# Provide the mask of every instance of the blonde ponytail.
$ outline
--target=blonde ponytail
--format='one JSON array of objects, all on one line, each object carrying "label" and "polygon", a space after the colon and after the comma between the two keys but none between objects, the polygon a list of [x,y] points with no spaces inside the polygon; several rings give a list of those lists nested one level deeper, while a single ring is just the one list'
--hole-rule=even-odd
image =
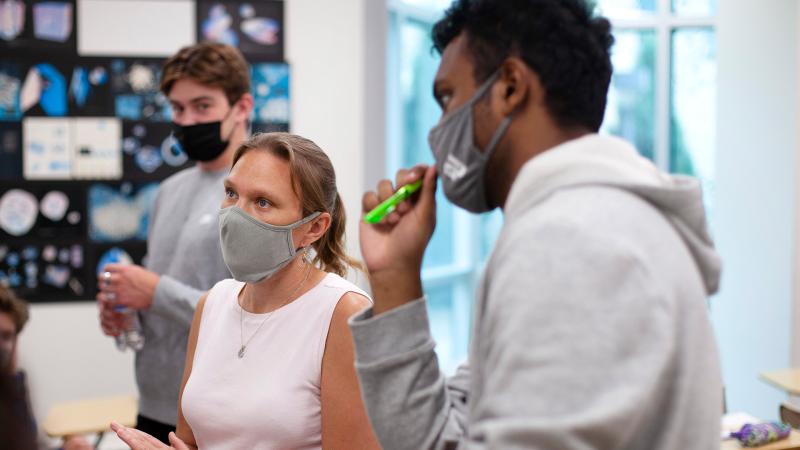
[{"label": "blonde ponytail", "polygon": [[331,225],[324,235],[311,245],[315,251],[313,262],[323,270],[345,276],[349,266],[363,271],[361,263],[347,255],[345,241],[346,215],[344,205],[337,189],[335,173],[330,159],[315,143],[303,137],[286,133],[261,133],[253,136],[242,144],[237,150],[233,159],[233,166],[247,152],[258,149],[267,151],[289,162],[293,188],[301,201],[303,217],[315,212],[328,212],[331,216]]}]

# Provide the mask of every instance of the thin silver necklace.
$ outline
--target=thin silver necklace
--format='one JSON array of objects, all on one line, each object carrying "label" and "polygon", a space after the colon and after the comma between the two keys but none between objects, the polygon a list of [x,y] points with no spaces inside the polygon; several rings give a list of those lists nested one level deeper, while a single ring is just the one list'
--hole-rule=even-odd
[{"label": "thin silver necklace", "polygon": [[311,264],[308,264],[308,267],[302,280],[294,290],[289,295],[280,306],[268,314],[261,322],[249,339],[245,342],[243,338],[243,313],[244,309],[240,304],[240,348],[237,354],[239,359],[243,358],[247,347],[266,321],[268,321],[274,314],[278,310],[287,304],[303,285],[310,275],[311,269]]}]

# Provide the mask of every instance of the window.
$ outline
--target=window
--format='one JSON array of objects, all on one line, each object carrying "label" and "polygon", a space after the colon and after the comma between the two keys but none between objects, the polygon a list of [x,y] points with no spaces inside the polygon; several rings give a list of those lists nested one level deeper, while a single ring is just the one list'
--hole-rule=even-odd
[{"label": "window", "polygon": [[612,21],[616,42],[612,50],[614,73],[609,91],[608,104],[602,131],[623,137],[636,145],[642,155],[652,160],[663,170],[700,177],[703,183],[707,208],[712,206],[716,128],[716,37],[714,28],[715,0],[596,0],[600,12]]},{"label": "window", "polygon": [[[715,0],[598,0],[601,12],[612,20],[616,42],[611,53],[615,71],[610,88],[603,132],[621,136],[635,144],[639,151],[663,169],[702,177],[708,195],[713,182],[715,126],[715,40],[713,14],[716,8]],[[503,221],[500,212],[477,216],[451,206],[440,188],[437,192],[437,227],[424,259],[422,279],[429,306],[429,314],[441,367],[450,374],[466,357],[475,288]],[[440,111],[430,93],[439,58],[432,48],[430,30],[452,0],[389,0],[387,131],[387,176],[392,178],[397,169],[421,162],[432,163],[433,159],[427,140],[427,132],[439,119]]]},{"label": "window", "polygon": [[[501,225],[500,213],[477,216],[455,207],[447,201],[440,186],[437,192],[437,227],[425,255],[422,276],[424,289],[429,303],[429,315],[441,368],[446,373],[452,374],[458,365],[466,359],[470,331],[472,300],[486,259]],[[420,163],[433,164],[433,157],[427,141],[428,130],[437,123],[441,113],[432,95],[432,83],[438,66],[439,56],[433,49],[430,33],[433,24],[450,4],[450,0],[405,0],[390,2],[388,47],[387,149],[387,176],[392,179],[397,169]]]}]

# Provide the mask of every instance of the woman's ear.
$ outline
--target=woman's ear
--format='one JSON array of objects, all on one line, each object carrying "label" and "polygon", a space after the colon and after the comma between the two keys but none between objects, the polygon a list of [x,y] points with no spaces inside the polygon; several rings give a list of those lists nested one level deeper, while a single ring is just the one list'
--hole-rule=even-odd
[{"label": "woman's ear", "polygon": [[311,245],[317,241],[327,232],[331,225],[332,221],[331,214],[324,212],[306,225],[308,230],[302,240],[301,247],[306,247]]}]

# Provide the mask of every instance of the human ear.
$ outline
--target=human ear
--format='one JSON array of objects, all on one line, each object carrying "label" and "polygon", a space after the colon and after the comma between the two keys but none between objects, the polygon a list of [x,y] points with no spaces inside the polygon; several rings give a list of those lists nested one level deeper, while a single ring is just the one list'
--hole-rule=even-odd
[{"label": "human ear", "polygon": [[309,227],[302,240],[301,247],[306,247],[311,245],[318,240],[327,232],[331,225],[332,219],[330,213],[324,212],[306,225]]},{"label": "human ear", "polygon": [[254,102],[253,96],[249,93],[245,93],[234,105],[236,120],[238,122],[242,122],[250,118],[251,114],[253,110]]},{"label": "human ear", "polygon": [[504,61],[500,68],[500,73],[495,88],[495,102],[498,112],[505,117],[509,116],[518,110],[522,109],[527,102],[533,100],[537,97],[536,86],[538,86],[538,77],[536,77],[537,83],[530,84],[530,80],[532,72],[522,60],[516,57],[510,57]]}]

